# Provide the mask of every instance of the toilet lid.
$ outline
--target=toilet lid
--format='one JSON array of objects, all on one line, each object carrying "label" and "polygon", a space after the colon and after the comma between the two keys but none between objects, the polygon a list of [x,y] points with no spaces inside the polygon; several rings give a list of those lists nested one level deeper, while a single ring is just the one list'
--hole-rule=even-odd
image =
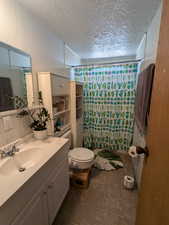
[{"label": "toilet lid", "polygon": [[76,148],[72,150],[69,152],[69,155],[72,159],[84,162],[85,161],[89,161],[93,160],[94,156],[94,154],[91,150],[84,148]]}]

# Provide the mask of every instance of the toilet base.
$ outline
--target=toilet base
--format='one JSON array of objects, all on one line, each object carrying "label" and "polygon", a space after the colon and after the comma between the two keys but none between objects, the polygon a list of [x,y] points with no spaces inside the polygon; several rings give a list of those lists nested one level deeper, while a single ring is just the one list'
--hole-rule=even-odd
[{"label": "toilet base", "polygon": [[71,170],[70,181],[71,185],[77,188],[85,189],[89,187],[90,176],[91,172],[91,168],[87,169],[73,169]]}]

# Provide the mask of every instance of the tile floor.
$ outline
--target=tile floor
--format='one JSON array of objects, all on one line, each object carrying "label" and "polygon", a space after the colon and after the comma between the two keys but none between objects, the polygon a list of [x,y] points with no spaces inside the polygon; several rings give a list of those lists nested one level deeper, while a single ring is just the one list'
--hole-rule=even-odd
[{"label": "tile floor", "polygon": [[84,190],[79,190],[71,187],[69,192],[57,216],[53,225],[134,225],[135,221],[136,208],[137,198],[137,190],[131,191],[125,190],[123,187],[123,177],[126,175],[132,175],[132,169],[131,162],[128,156],[122,154],[122,158],[125,166],[125,168],[110,172],[100,171],[93,168],[91,182],[89,188]]}]

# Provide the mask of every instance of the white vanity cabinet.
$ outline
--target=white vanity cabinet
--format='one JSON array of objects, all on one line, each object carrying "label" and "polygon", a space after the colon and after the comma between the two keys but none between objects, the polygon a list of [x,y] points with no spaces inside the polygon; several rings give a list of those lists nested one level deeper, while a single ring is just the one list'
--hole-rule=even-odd
[{"label": "white vanity cabinet", "polygon": [[69,180],[68,165],[67,160],[65,160],[61,163],[60,168],[58,167],[53,171],[52,175],[49,179],[45,188],[42,188],[42,190],[35,194],[35,195],[21,212],[11,224],[12,225],[51,225],[53,222],[62,203],[67,192],[69,188]]},{"label": "white vanity cabinet", "polygon": [[69,174],[68,157],[68,153],[70,145],[68,139],[63,146],[29,179],[1,208],[0,209],[0,225],[52,225],[59,209],[69,189]]},{"label": "white vanity cabinet", "polygon": [[46,202],[47,200],[47,193],[44,191],[38,192],[27,205],[16,218],[11,224],[12,225],[47,225],[49,224],[48,219],[48,210]]},{"label": "white vanity cabinet", "polygon": [[65,195],[66,195],[69,185],[69,175],[67,171],[68,171],[68,165],[65,161],[60,169],[61,170],[56,171],[56,173],[52,178],[50,183],[48,187],[47,195],[48,199],[48,204],[49,220],[49,224],[53,224],[52,223],[60,207]]}]

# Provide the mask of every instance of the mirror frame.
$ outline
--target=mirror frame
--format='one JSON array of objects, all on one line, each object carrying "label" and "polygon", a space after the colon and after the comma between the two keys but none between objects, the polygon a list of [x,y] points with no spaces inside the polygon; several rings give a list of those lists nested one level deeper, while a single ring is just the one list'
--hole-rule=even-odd
[{"label": "mirror frame", "polygon": [[[14,52],[30,58],[31,69],[29,73],[28,71],[27,73],[32,75],[32,101],[33,99],[31,106],[29,104],[26,108],[25,106],[25,109],[30,108],[28,109],[32,109],[41,107],[37,104],[36,104],[34,99],[35,97],[34,79],[34,77],[32,71],[32,59],[30,54],[28,54],[22,50],[19,49],[3,42],[0,42],[0,47],[5,48],[9,51],[14,51]],[[9,110],[0,112],[0,118],[7,116],[14,115],[18,113],[19,113],[20,109],[11,109],[13,110]],[[9,67],[11,66],[10,64]]]}]

